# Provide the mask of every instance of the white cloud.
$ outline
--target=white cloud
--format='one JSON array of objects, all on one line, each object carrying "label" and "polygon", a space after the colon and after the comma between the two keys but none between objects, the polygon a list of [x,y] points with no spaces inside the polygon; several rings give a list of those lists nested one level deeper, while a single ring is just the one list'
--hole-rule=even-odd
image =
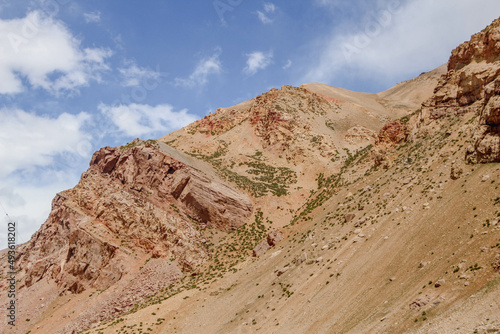
[{"label": "white cloud", "polygon": [[37,166],[48,166],[53,163],[56,155],[67,153],[83,156],[88,156],[89,142],[90,136],[81,129],[90,120],[91,116],[84,112],[74,115],[64,113],[55,118],[40,116],[20,110],[5,109],[0,109],[0,152],[0,177],[4,177],[17,170],[33,168]]},{"label": "white cloud", "polygon": [[260,11],[257,11],[257,14],[260,21],[264,24],[269,24],[273,22],[273,20],[269,18],[266,14]]},{"label": "white cloud", "polygon": [[106,61],[112,54],[111,50],[99,48],[81,48],[81,42],[74,37],[63,23],[45,15],[38,11],[31,11],[25,18],[8,20],[0,20],[0,73],[2,79],[0,83],[0,94],[14,94],[22,92],[26,87],[25,81],[35,88],[42,88],[56,95],[62,92],[72,92],[77,91],[79,87],[87,86],[91,80],[100,81],[102,72],[108,69]]},{"label": "white cloud", "polygon": [[208,76],[218,74],[221,72],[222,68],[221,62],[219,58],[220,56],[221,50],[217,49],[213,55],[204,58],[200,60],[195,69],[188,78],[175,78],[175,86],[182,86],[191,88],[197,86],[202,86],[208,84]]},{"label": "white cloud", "polygon": [[159,133],[164,134],[185,126],[193,122],[198,118],[195,115],[191,114],[185,109],[178,111],[174,111],[173,107],[167,104],[152,106],[144,104],[133,104],[126,105],[110,106],[102,104],[99,107],[100,111],[109,118],[118,128],[122,132],[126,135],[132,137],[138,137],[157,134]]},{"label": "white cloud", "polygon": [[[500,9],[500,2],[496,0],[480,0],[472,2],[467,0],[442,0],[438,2],[431,0],[412,0],[404,3],[400,1],[387,2],[372,13],[365,13],[363,21],[359,25],[357,30],[353,32],[350,26],[344,30],[338,26],[334,27],[333,32],[327,39],[323,36],[314,52],[320,54],[319,59],[314,60],[302,82],[315,81],[330,83],[335,78],[340,76],[351,77],[361,72],[364,78],[372,78],[386,83],[399,80],[423,71],[430,70],[446,62],[452,49],[464,41],[469,39],[472,34],[481,30],[499,15]],[[325,4],[334,4],[337,0],[316,0]]]},{"label": "white cloud", "polygon": [[[83,170],[81,168],[63,172],[52,169],[38,171],[31,174],[28,178],[20,177],[16,175],[1,180],[3,188],[0,189],[0,201],[12,220],[15,221],[18,231],[18,244],[28,241],[32,234],[36,232],[47,218],[50,212],[52,199],[60,191],[74,187],[78,181]],[[6,233],[0,233],[0,249],[7,247]],[[6,217],[0,220],[1,225],[6,227]],[[40,180],[44,180],[44,184],[39,184]],[[86,166],[88,166],[88,158],[86,161]]]},{"label": "white cloud", "polygon": [[258,71],[264,69],[271,64],[273,56],[272,52],[265,53],[260,51],[256,51],[246,55],[247,57],[247,65],[243,71],[248,75],[254,75]]},{"label": "white cloud", "polygon": [[[77,182],[81,173],[88,165],[92,147],[90,141],[92,137],[83,129],[91,123],[91,116],[83,112],[76,115],[64,113],[56,117],[42,116],[16,109],[10,109],[2,108],[0,112],[0,159],[0,201],[10,217],[17,222],[18,232],[18,243],[29,241],[30,237],[46,219],[50,211],[52,200],[56,193],[74,186]],[[6,248],[6,234],[0,232],[0,249]]]},{"label": "white cloud", "polygon": [[274,13],[276,10],[276,6],[272,3],[265,3],[264,6],[264,11],[257,11],[256,13],[260,21],[264,24],[269,24],[273,22],[273,18],[272,20],[268,15]]},{"label": "white cloud", "polygon": [[291,67],[292,66],[292,62],[289,58],[283,67],[284,71],[285,70]]},{"label": "white cloud", "polygon": [[143,81],[151,80],[160,81],[161,74],[159,71],[155,71],[141,67],[137,66],[134,62],[128,62],[128,67],[120,68],[118,69],[123,78],[122,85],[126,87],[134,87],[139,86],[145,82]]},{"label": "white cloud", "polygon": [[84,18],[87,23],[97,23],[101,21],[101,12],[99,11],[93,11],[95,12],[84,13]]},{"label": "white cloud", "polygon": [[265,3],[264,6],[264,10],[268,13],[274,13],[276,9],[275,5],[272,3]]}]

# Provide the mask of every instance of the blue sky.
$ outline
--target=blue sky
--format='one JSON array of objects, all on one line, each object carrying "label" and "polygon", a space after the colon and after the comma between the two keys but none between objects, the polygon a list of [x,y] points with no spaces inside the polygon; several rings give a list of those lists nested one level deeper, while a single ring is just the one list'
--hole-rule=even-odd
[{"label": "blue sky", "polygon": [[[26,242],[48,216],[51,200],[57,192],[73,187],[87,168],[92,153],[101,147],[122,145],[137,137],[145,139],[160,137],[222,107],[228,107],[285,84],[295,86],[314,81],[359,91],[378,92],[446,62],[452,49],[483,28],[500,15],[500,2],[496,0],[378,0],[309,0],[297,1],[211,0],[207,1],[53,0],[0,0],[0,202],[12,218],[19,222],[20,242]],[[0,233],[0,248],[5,247],[5,233]]]}]

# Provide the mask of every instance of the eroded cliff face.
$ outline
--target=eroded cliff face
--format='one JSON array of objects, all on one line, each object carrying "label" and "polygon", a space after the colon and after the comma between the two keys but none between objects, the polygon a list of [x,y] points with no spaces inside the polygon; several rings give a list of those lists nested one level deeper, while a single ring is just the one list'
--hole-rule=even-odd
[{"label": "eroded cliff face", "polygon": [[252,204],[246,195],[223,183],[209,178],[205,173],[167,155],[157,145],[136,140],[126,147],[116,148],[105,147],[94,154],[89,168],[82,176],[78,185],[57,195],[53,202],[52,210],[48,219],[42,227],[23,248],[18,262],[24,277],[23,284],[29,287],[43,278],[54,279],[62,291],[78,293],[90,288],[104,289],[120,280],[124,274],[130,271],[131,263],[135,261],[134,254],[140,251],[154,258],[162,258],[166,261],[174,260],[183,271],[193,271],[207,260],[208,254],[200,239],[199,228],[210,227],[225,230],[234,229],[246,223],[252,212]]},{"label": "eroded cliff face", "polygon": [[[94,155],[90,165],[101,175],[105,175],[129,187],[134,194],[141,194],[147,198],[154,204],[165,209],[177,204],[183,213],[204,226],[216,227],[222,229],[234,229],[244,224],[252,211],[252,205],[247,196],[228,185],[209,178],[204,173],[185,164],[163,153],[152,146],[147,147],[135,147],[125,153],[118,148],[103,148]],[[111,210],[101,209],[97,216],[109,214]]]},{"label": "eroded cliff face", "polygon": [[447,117],[469,113],[475,113],[473,140],[467,150],[466,159],[468,163],[500,162],[500,20],[496,20],[488,27],[481,32],[473,36],[469,42],[465,42],[453,51],[448,64],[448,72],[442,77],[435,90],[434,94],[423,106],[419,126],[423,125],[446,116]]}]

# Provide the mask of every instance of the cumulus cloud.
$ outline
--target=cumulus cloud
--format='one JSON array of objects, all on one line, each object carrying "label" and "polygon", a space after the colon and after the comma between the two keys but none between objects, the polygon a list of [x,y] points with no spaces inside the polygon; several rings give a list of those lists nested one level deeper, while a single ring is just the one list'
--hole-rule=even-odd
[{"label": "cumulus cloud", "polygon": [[99,11],[96,11],[92,12],[84,13],[84,18],[87,23],[97,23],[101,21],[101,12]]},{"label": "cumulus cloud", "polygon": [[74,37],[63,23],[38,11],[32,11],[23,18],[8,20],[0,20],[0,78],[0,94],[14,94],[22,92],[26,88],[24,81],[33,87],[44,89],[53,94],[57,95],[63,92],[73,92],[83,86],[87,86],[91,80],[100,81],[102,72],[108,70],[106,59],[113,55],[109,49],[97,48],[82,48],[79,40]]},{"label": "cumulus cloud", "polygon": [[[53,169],[40,169],[28,177],[15,174],[7,178],[1,180],[2,184],[0,191],[0,201],[12,220],[16,222],[18,243],[27,242],[33,233],[37,231],[42,223],[47,219],[51,209],[51,202],[55,195],[60,191],[74,187],[78,181],[81,173],[86,167],[84,166],[78,169],[63,171],[57,171]],[[7,235],[4,233],[0,233],[0,249],[7,247]],[[7,217],[4,216],[0,223],[6,223]],[[45,181],[41,185],[40,180]],[[88,167],[88,158],[86,165]]]},{"label": "cumulus cloud", "polygon": [[143,81],[154,80],[157,82],[160,80],[162,74],[158,71],[156,71],[145,68],[139,66],[133,62],[128,62],[126,67],[120,68],[118,69],[122,77],[122,85],[126,87],[134,87],[139,86],[145,82]]},{"label": "cumulus cloud", "polygon": [[[91,122],[90,115],[83,113],[77,115],[63,114],[56,118],[39,116],[19,110],[8,110],[2,109],[0,113],[0,158],[3,163],[0,166],[0,202],[2,206],[8,213],[10,218],[15,221],[18,231],[18,243],[26,242],[47,218],[51,208],[51,201],[58,192],[73,187],[78,181],[82,172],[87,168],[91,152],[90,136],[82,129]],[[7,246],[6,234],[0,234],[0,250]]]},{"label": "cumulus cloud", "polygon": [[176,112],[173,107],[167,104],[162,104],[155,106],[144,104],[134,104],[111,106],[102,104],[98,106],[102,113],[111,119],[121,132],[130,137],[141,137],[149,135],[164,134],[183,127],[193,122],[198,118],[195,115],[191,114],[185,109]]},{"label": "cumulus cloud", "polygon": [[[446,62],[452,49],[470,38],[471,34],[480,31],[487,24],[497,17],[500,10],[500,2],[493,0],[480,0],[473,2],[465,0],[444,0],[437,2],[433,0],[416,0],[404,1],[381,1],[375,10],[373,6],[370,13],[365,13],[364,18],[353,31],[352,26],[346,29],[335,25],[330,36],[321,40],[319,50],[315,48],[315,53],[319,53],[319,60],[313,62],[303,80],[330,83],[337,77],[347,77],[360,73],[366,78],[370,77],[381,82],[399,80],[423,71],[430,70]],[[324,5],[336,5],[338,0],[316,0]]]},{"label": "cumulus cloud", "polygon": [[260,51],[255,51],[247,55],[247,66],[242,71],[248,75],[254,75],[258,71],[264,69],[271,64],[273,56],[272,52],[265,53]]},{"label": "cumulus cloud", "polygon": [[64,113],[55,118],[41,116],[18,109],[13,110],[4,108],[0,110],[0,153],[0,177],[4,177],[17,170],[49,165],[53,163],[56,156],[65,153],[76,154],[80,156],[86,156],[90,154],[88,145],[90,137],[83,129],[86,123],[90,121],[91,116],[84,112],[74,115]]},{"label": "cumulus cloud", "polygon": [[212,75],[219,74],[222,69],[222,65],[220,59],[221,50],[217,49],[213,55],[204,58],[199,61],[194,71],[190,74],[188,78],[175,78],[175,86],[182,86],[190,88],[197,86],[202,86],[207,84],[209,76]]},{"label": "cumulus cloud", "polygon": [[264,6],[263,11],[257,11],[256,13],[260,21],[264,24],[269,24],[273,22],[273,19],[272,19],[268,16],[276,11],[276,6],[272,3],[265,3]]}]

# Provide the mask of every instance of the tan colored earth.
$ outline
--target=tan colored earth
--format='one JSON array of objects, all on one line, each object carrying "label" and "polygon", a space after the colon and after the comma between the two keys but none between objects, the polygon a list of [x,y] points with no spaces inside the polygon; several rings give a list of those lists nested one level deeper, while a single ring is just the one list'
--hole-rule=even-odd
[{"label": "tan colored earth", "polygon": [[[500,19],[452,52],[449,63],[378,94],[358,93],[317,83],[272,90],[233,107],[225,108],[155,141],[136,140],[119,148],[104,148],[95,153],[88,170],[76,187],[57,195],[49,219],[29,242],[19,247],[18,269],[19,305],[16,328],[1,327],[0,333],[391,333],[500,333]],[[0,297],[0,317],[5,318],[7,300],[5,292]],[[4,292],[7,268],[3,266],[0,287]],[[0,263],[7,263],[3,250]]]}]

